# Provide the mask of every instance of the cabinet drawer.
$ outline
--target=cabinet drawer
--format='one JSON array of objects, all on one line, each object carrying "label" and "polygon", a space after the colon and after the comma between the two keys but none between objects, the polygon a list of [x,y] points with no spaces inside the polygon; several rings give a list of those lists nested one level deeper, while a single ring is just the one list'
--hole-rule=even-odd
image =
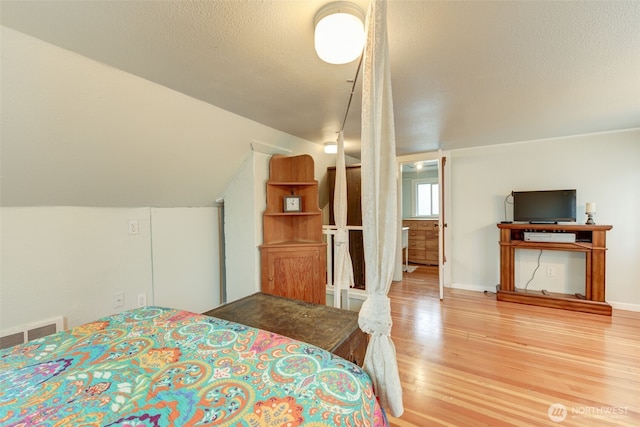
[{"label": "cabinet drawer", "polygon": [[433,222],[431,221],[416,221],[416,228],[419,230],[429,230],[433,229]]},{"label": "cabinet drawer", "polygon": [[420,260],[424,260],[426,251],[423,249],[412,249],[410,247],[408,251],[409,255],[409,259],[411,260],[415,259]]},{"label": "cabinet drawer", "polygon": [[423,243],[425,243],[424,247],[428,250],[435,250],[437,254],[438,246],[438,240],[436,239],[430,239],[432,240],[427,240]]},{"label": "cabinet drawer", "polygon": [[410,239],[408,244],[408,248],[411,249],[425,249],[426,247],[426,242],[423,240],[414,240]]},{"label": "cabinet drawer", "polygon": [[403,227],[408,227],[413,229],[416,228],[416,222],[418,221],[408,220],[403,220]]},{"label": "cabinet drawer", "polygon": [[425,261],[431,264],[438,264],[438,253],[437,249],[436,251],[427,250],[425,253]]},{"label": "cabinet drawer", "polygon": [[424,240],[425,238],[425,231],[423,230],[416,230],[410,229],[408,235],[409,233],[409,240]]}]

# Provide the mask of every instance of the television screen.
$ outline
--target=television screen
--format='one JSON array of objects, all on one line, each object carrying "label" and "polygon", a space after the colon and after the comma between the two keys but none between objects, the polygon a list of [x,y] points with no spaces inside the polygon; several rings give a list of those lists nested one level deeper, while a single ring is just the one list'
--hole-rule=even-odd
[{"label": "television screen", "polygon": [[514,221],[535,223],[574,222],[576,221],[576,189],[571,190],[526,191],[516,191],[512,192],[513,197],[514,217]]}]

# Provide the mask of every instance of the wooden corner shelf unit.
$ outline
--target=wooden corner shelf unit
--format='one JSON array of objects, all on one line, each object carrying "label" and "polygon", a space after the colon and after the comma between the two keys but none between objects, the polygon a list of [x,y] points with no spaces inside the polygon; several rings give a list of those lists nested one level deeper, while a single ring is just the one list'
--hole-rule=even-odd
[{"label": "wooden corner shelf unit", "polygon": [[[514,223],[506,224],[501,223],[497,225],[500,230],[500,284],[497,293],[498,300],[607,315],[612,315],[612,308],[605,300],[606,231],[612,229],[612,225],[592,225],[532,224]],[[515,249],[528,249],[584,252],[586,257],[585,286],[585,295],[576,295],[516,290],[514,280]],[[524,235],[526,231],[556,233],[575,233],[575,242],[568,243],[556,242],[534,242],[525,240]]]},{"label": "wooden corner shelf unit", "polygon": [[[322,214],[318,204],[318,183],[314,176],[314,164],[312,156],[306,155],[288,157],[275,154],[270,161],[270,176],[266,186],[266,209],[263,215],[263,243],[260,247],[261,253],[261,282],[262,292],[270,294],[312,303],[326,304],[326,245],[323,241],[322,228]],[[284,197],[290,195],[301,196],[301,210],[297,212],[284,212]]]}]

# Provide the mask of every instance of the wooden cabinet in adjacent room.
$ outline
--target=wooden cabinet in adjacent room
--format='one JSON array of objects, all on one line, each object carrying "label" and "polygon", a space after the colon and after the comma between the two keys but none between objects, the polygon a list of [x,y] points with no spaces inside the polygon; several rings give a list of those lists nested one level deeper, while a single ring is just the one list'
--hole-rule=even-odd
[{"label": "wooden cabinet in adjacent room", "polygon": [[438,265],[438,243],[439,229],[437,220],[403,220],[403,227],[409,227],[408,240],[408,260],[412,263],[430,265]]},{"label": "wooden cabinet in adjacent room", "polygon": [[[311,156],[305,155],[288,157],[275,154],[270,161],[270,176],[266,186],[266,209],[263,216],[263,243],[260,247],[261,255],[261,282],[262,292],[312,303],[326,304],[326,245],[323,241],[322,228],[322,215],[318,205],[318,184],[314,177],[314,164]],[[287,207],[287,197],[294,203]]]}]

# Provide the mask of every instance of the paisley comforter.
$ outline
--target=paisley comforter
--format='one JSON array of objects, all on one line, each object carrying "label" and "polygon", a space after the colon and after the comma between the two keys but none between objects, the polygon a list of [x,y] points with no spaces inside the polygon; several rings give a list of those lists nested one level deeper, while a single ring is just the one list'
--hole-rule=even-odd
[{"label": "paisley comforter", "polygon": [[0,426],[117,426],[126,427],[169,426],[215,426],[222,425],[245,426],[387,426],[387,422],[375,398],[369,377],[360,368],[319,348],[272,333],[219,319],[178,310],[156,307],[147,307],[118,314],[18,346],[0,351]]}]

